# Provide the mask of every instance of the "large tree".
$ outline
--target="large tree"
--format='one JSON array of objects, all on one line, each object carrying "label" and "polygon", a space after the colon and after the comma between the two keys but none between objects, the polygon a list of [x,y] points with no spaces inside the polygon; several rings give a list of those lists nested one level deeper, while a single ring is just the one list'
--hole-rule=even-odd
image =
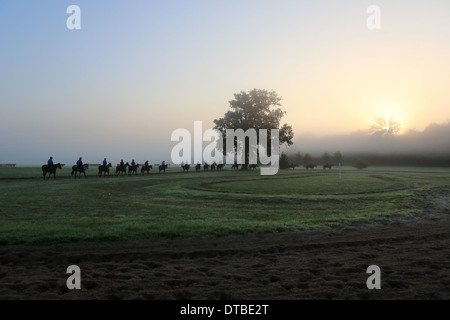
[{"label": "large tree", "polygon": [[[229,101],[231,110],[226,113],[223,118],[214,120],[215,128],[222,132],[224,140],[226,139],[226,130],[231,129],[235,130],[240,129],[246,131],[249,129],[255,129],[257,133],[258,145],[259,143],[259,130],[268,130],[268,143],[266,144],[270,150],[269,145],[271,129],[279,129],[279,139],[280,145],[285,144],[289,146],[293,143],[292,141],[294,134],[291,126],[286,124],[280,125],[281,119],[287,113],[280,108],[282,99],[275,91],[271,90],[254,89],[248,92],[241,91],[240,93],[234,94],[234,100]],[[246,143],[245,156],[245,163],[242,168],[247,168],[249,157],[248,150],[248,143]]]}]

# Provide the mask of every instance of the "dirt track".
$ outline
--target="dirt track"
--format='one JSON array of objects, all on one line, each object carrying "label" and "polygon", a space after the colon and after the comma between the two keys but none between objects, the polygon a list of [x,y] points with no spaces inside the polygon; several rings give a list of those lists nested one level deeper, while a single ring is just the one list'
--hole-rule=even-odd
[{"label": "dirt track", "polygon": [[[45,246],[0,246],[0,299],[165,299],[169,300],[230,299],[244,300],[253,299],[283,300],[314,299],[450,299],[450,198],[448,189],[438,192],[418,194],[412,206],[423,208],[424,213],[414,218],[393,221],[382,224],[290,233],[238,236],[216,239],[200,239],[150,242],[144,241],[126,243],[76,244]],[[81,268],[82,290],[69,291],[66,286],[66,268],[73,263]],[[370,275],[365,272],[370,265],[378,265],[381,269],[381,290],[367,290],[366,282]]]}]

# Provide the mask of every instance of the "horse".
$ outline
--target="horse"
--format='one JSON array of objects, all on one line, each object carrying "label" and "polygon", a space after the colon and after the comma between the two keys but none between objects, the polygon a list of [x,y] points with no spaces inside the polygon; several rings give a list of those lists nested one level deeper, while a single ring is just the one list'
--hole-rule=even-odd
[{"label": "horse", "polygon": [[202,165],[198,164],[195,166],[196,172],[199,172],[201,170],[201,166]]},{"label": "horse", "polygon": [[260,167],[256,164],[250,164],[249,167],[249,169],[255,170],[256,169]]},{"label": "horse", "polygon": [[148,175],[150,172],[151,169],[152,171],[153,167],[152,165],[143,165],[141,169],[141,172],[143,176],[146,171]]},{"label": "horse", "polygon": [[128,173],[131,177],[131,174],[135,173],[133,174],[137,175],[137,169],[139,168],[139,164],[137,164],[133,166],[131,164],[128,168]]},{"label": "horse", "polygon": [[160,174],[162,170],[165,174],[165,172],[166,168],[167,170],[168,164],[164,164],[166,165],[159,165],[159,172]]},{"label": "horse", "polygon": [[217,170],[219,171],[223,171],[222,170],[224,166],[224,164],[218,164],[217,166]]},{"label": "horse", "polygon": [[306,170],[312,169],[310,170],[312,170],[316,167],[318,166],[315,164],[309,164],[306,166]]},{"label": "horse", "polygon": [[208,171],[208,170],[210,166],[210,164],[209,166],[206,162],[203,167],[204,171]]},{"label": "horse", "polygon": [[116,175],[122,174],[126,174],[127,168],[129,165],[128,161],[127,163],[122,166],[120,164],[116,166]]},{"label": "horse", "polygon": [[188,172],[190,168],[190,165],[189,164],[185,164],[181,166],[183,170],[183,172]]},{"label": "horse", "polygon": [[324,165],[323,166],[323,170],[329,169],[330,171],[332,169],[333,165],[334,164],[330,164],[328,163]]},{"label": "horse", "polygon": [[215,171],[217,166],[218,165],[214,162],[215,163],[211,164],[211,171]]},{"label": "horse", "polygon": [[81,174],[83,173],[85,178],[86,176],[85,170],[88,169],[88,164],[83,164],[81,167],[81,169],[78,165],[74,165],[72,168],[72,170],[71,175],[75,178],[77,177],[77,173],[79,173],[79,177],[81,178]]},{"label": "horse", "polygon": [[106,173],[109,177],[109,168],[112,167],[111,163],[106,164],[108,165],[101,165],[98,167],[99,173],[99,177],[103,176],[101,175],[106,175]]},{"label": "horse", "polygon": [[240,165],[241,164],[233,164],[231,168],[233,169],[231,170],[236,170],[234,169],[238,170]]},{"label": "horse", "polygon": [[57,164],[50,167],[49,165],[44,165],[42,166],[43,178],[45,181],[47,173],[49,173],[49,179],[50,179],[52,174],[54,175],[54,179],[56,179],[56,169],[62,169],[62,167],[60,163]]}]

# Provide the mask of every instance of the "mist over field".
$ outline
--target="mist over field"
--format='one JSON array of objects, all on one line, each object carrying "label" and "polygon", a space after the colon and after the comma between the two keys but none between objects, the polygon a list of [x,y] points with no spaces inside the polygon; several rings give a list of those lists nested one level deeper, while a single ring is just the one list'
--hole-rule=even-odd
[{"label": "mist over field", "polygon": [[305,134],[299,134],[294,140],[294,145],[285,151],[288,153],[297,152],[305,153],[309,153],[314,156],[319,156],[326,152],[333,153],[339,151],[348,155],[374,155],[383,156],[412,155],[424,157],[450,156],[450,122],[440,124],[431,124],[422,131],[410,130],[403,134],[395,135],[388,135],[373,133],[366,131],[360,131],[345,135],[341,135],[321,137]]},{"label": "mist over field", "polygon": [[[358,131],[345,135],[336,135],[319,137],[309,133],[296,133],[291,147],[281,149],[288,154],[293,154],[299,152],[303,154],[309,153],[314,157],[319,157],[326,152],[332,154],[337,151],[348,157],[367,156],[385,158],[390,160],[382,164],[411,165],[450,165],[450,122],[439,124],[431,124],[422,131],[410,130],[402,134],[394,135],[370,132],[370,130]],[[92,136],[90,140],[82,140],[69,143],[61,142],[53,143],[41,143],[42,149],[33,143],[17,144],[13,145],[5,139],[0,143],[4,145],[8,144],[8,148],[4,147],[0,159],[0,163],[14,163],[26,165],[33,165],[44,164],[50,155],[54,156],[57,162],[73,164],[81,155],[86,163],[100,163],[106,156],[114,165],[122,159],[129,161],[134,159],[140,164],[147,160],[151,163],[170,162],[170,152],[177,143],[170,141],[170,132],[166,131],[167,138],[165,140],[163,135],[159,136],[159,141],[150,137],[138,137],[134,140],[126,141],[102,140]],[[410,159],[415,157],[417,161],[413,164]],[[430,159],[423,161],[418,159]]]}]

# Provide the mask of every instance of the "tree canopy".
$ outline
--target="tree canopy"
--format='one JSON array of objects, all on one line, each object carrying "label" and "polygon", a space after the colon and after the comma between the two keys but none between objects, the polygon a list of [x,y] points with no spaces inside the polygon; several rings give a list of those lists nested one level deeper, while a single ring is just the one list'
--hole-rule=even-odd
[{"label": "tree canopy", "polygon": [[224,140],[226,137],[226,129],[241,129],[245,131],[249,129],[255,129],[259,134],[259,130],[268,129],[268,140],[270,140],[270,130],[275,129],[279,129],[279,139],[280,145],[285,144],[289,146],[293,144],[292,140],[294,135],[291,125],[286,124],[280,125],[282,117],[287,113],[281,109],[281,102],[282,98],[273,90],[255,89],[248,92],[241,91],[240,93],[234,94],[234,100],[228,102],[231,109],[221,118],[214,120],[215,128],[223,133]]}]

